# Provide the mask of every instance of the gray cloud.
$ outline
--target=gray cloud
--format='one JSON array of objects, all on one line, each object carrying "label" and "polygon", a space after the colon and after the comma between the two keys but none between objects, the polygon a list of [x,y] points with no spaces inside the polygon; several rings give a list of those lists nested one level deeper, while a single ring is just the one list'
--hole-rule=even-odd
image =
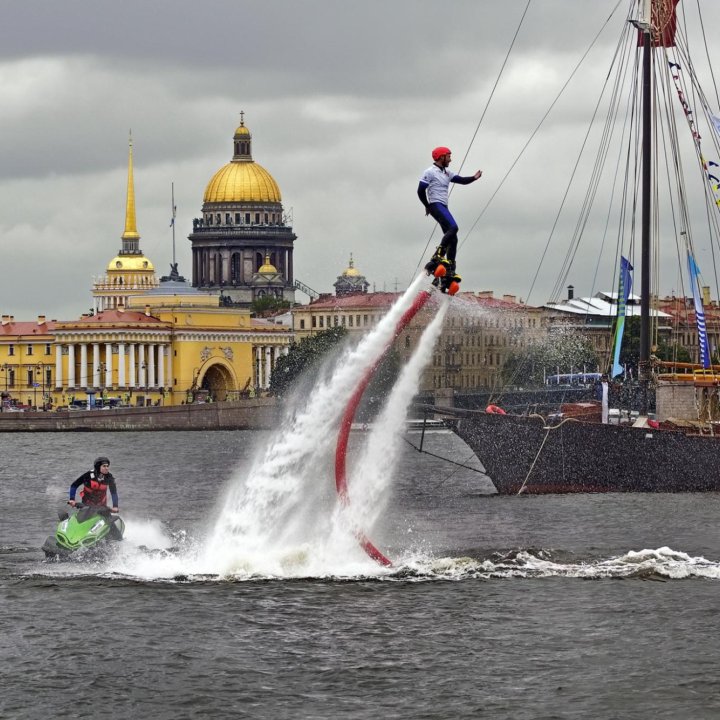
[{"label": "gray cloud", "polygon": [[[162,274],[171,258],[170,184],[175,183],[178,255],[183,272],[190,274],[189,233],[208,179],[231,158],[231,138],[242,109],[254,136],[254,157],[279,181],[286,210],[294,210],[296,277],[319,291],[329,291],[353,252],[357,266],[379,290],[408,285],[434,227],[415,197],[418,176],[429,163],[429,149],[440,143],[452,146],[457,170],[481,117],[526,3],[520,0],[455,0],[451,4],[418,0],[227,2],[74,0],[69,2],[6,3],[0,34],[0,238],[5,279],[0,288],[0,308],[19,317],[43,313],[70,319],[89,307],[92,277],[101,273],[120,246],[124,217],[128,130],[133,131],[138,222],[142,247]],[[481,182],[455,190],[450,204],[461,226],[460,239],[478,221],[459,253],[465,288],[527,295],[630,3],[622,1],[590,57],[485,213],[480,214],[581,55],[617,4],[615,0],[590,1],[534,0],[463,170],[484,169]],[[562,221],[544,276],[530,300],[542,303],[553,284],[576,218]],[[572,270],[578,292],[590,292],[598,252],[594,250]],[[717,27],[720,11],[714,2],[706,11],[706,27]],[[578,207],[583,197],[579,186],[573,201]]]}]

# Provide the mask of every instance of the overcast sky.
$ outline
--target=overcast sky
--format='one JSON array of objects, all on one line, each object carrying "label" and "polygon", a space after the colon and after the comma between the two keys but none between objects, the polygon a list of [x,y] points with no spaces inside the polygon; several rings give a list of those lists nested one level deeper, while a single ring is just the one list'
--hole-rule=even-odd
[{"label": "overcast sky", "polygon": [[[470,150],[461,174],[485,173],[479,183],[455,188],[449,205],[460,226],[459,266],[465,290],[491,290],[527,298],[631,0],[532,0],[503,74],[501,68],[527,4],[526,0],[373,0],[196,1],[0,0],[0,230],[1,256],[0,311],[23,320],[38,314],[69,320],[92,306],[90,286],[120,248],[124,224],[128,131],[133,130],[137,222],[142,249],[162,276],[172,260],[171,183],[175,185],[177,254],[181,272],[191,278],[189,235],[208,181],[232,156],[232,137],[242,109],[253,136],[253,157],[279,182],[285,210],[293,214],[296,278],[318,291],[328,292],[350,257],[376,290],[405,289],[425,256],[434,221],[426,217],[416,195],[418,177],[431,162],[430,150],[441,143],[454,149],[454,170]],[[529,302],[542,305],[548,298],[567,248],[569,232],[557,232]],[[594,37],[604,27],[597,44],[500,190],[500,183]],[[580,295],[593,289],[597,252],[589,247],[568,277]],[[720,2],[703,0],[710,55],[719,61]],[[603,265],[608,281],[595,283],[610,290],[612,266]],[[573,228],[578,214],[569,213],[565,228]]]}]

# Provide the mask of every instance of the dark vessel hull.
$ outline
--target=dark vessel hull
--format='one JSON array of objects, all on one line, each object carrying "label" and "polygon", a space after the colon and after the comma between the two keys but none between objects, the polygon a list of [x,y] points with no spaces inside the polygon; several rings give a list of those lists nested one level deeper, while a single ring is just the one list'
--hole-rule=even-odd
[{"label": "dark vessel hull", "polygon": [[541,416],[501,415],[465,412],[452,423],[454,431],[473,449],[500,494],[527,494],[611,492],[704,492],[720,490],[720,437],[689,435],[676,430],[638,428],[579,421],[566,421],[556,426],[548,426]]}]

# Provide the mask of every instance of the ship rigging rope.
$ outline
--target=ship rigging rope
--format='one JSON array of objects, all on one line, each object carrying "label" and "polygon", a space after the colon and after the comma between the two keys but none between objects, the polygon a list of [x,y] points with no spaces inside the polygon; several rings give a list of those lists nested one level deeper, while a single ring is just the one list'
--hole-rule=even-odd
[{"label": "ship rigging rope", "polygon": [[[527,0],[527,3],[513,37],[499,72],[477,125],[457,172],[460,173],[466,161],[488,109],[504,71],[531,3],[531,0]],[[438,226],[435,224],[432,229],[415,270],[414,276],[418,274],[420,267],[426,255],[433,237]],[[451,185],[450,192],[454,189]]]},{"label": "ship rigging rope", "polygon": [[506,172],[502,179],[459,245],[460,248],[468,238],[500,190],[534,138],[567,88],[574,76],[582,65],[604,30],[614,15],[623,0],[618,1],[601,27],[594,37],[556,96],[520,151]]},{"label": "ship rigging rope", "polygon": [[[679,65],[674,76],[676,92],[683,92],[683,97],[687,101],[692,93],[693,112],[685,117],[689,120],[693,114],[696,121],[701,116],[697,111],[699,105],[710,131],[702,136],[702,140],[713,144],[715,153],[714,160],[720,155],[720,145],[718,135],[713,125],[714,115],[710,102],[700,84],[694,65],[690,56],[688,35],[686,30],[682,33],[676,33],[676,61]],[[719,285],[716,247],[720,242],[720,223],[719,213],[710,209],[720,210],[710,186],[706,183],[705,188],[707,200],[708,233],[711,240],[710,245],[712,254],[713,272],[716,289]],[[720,110],[720,97],[715,79],[712,62],[710,60],[701,9],[698,2],[697,8],[699,23],[702,31],[707,65],[711,75],[717,106]],[[706,159],[711,160],[707,147],[701,150],[699,137],[696,145],[699,161],[707,172]],[[683,5],[683,29],[686,25],[685,10]],[[690,92],[687,85],[688,80],[690,84]],[[675,94],[670,90],[671,95]]]},{"label": "ship rigging rope", "polygon": [[[594,162],[588,187],[575,228],[555,284],[550,296],[551,301],[557,301],[567,281],[569,273],[580,245],[600,183],[603,171],[610,149],[610,142],[613,132],[616,118],[619,113],[621,94],[621,83],[626,72],[630,43],[625,39],[632,31],[632,26],[627,23],[615,51],[611,65],[617,68],[610,96],[610,110],[607,115],[600,142],[600,148]],[[528,299],[532,293],[551,241],[554,235],[567,199],[571,190],[604,96],[612,73],[608,71],[605,81],[589,123],[564,195],[551,229],[541,261],[536,271],[528,295]],[[610,208],[606,220],[606,230],[610,217]],[[619,166],[620,158],[617,159],[616,174]],[[601,245],[598,258],[603,250]]]},{"label": "ship rigging rope", "polygon": [[540,417],[545,422],[544,429],[546,433],[535,457],[521,486],[517,493],[518,496],[522,494],[525,488],[537,462],[543,450],[545,444],[550,434],[550,432],[558,429],[568,422],[579,422],[578,418],[572,417],[564,418],[560,423],[551,426],[547,425],[547,420],[540,415],[530,415],[527,417]]},{"label": "ship rigging rope", "polygon": [[[407,438],[403,436],[403,440],[411,447],[418,452],[423,453],[435,458],[451,464],[457,466],[457,468],[467,469],[480,474],[486,475],[486,473],[478,468],[474,468],[465,464],[470,459],[473,457],[474,453],[469,454],[466,460],[461,461],[463,462],[458,462],[446,457],[436,454],[418,447]],[[453,470],[453,474],[458,470]]]}]

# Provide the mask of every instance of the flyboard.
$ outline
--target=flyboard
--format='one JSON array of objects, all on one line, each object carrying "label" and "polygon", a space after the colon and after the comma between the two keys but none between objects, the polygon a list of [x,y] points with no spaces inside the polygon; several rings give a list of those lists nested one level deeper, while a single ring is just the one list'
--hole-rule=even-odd
[{"label": "flyboard", "polygon": [[[346,456],[350,431],[354,421],[354,417],[363,395],[375,372],[384,359],[395,340],[420,310],[426,305],[432,294],[431,290],[421,290],[411,305],[402,316],[396,325],[394,332],[383,351],[367,369],[349,400],[341,420],[336,448],[335,465],[336,490],[341,504],[345,507],[349,506],[349,500],[346,469]],[[383,566],[391,566],[392,562],[377,548],[362,530],[358,528],[355,533],[359,543],[367,555]],[[447,283],[444,288],[440,284],[445,278],[447,268],[440,263],[432,273],[437,281],[441,291],[453,295],[459,290],[459,276],[455,276],[451,283]]]}]

